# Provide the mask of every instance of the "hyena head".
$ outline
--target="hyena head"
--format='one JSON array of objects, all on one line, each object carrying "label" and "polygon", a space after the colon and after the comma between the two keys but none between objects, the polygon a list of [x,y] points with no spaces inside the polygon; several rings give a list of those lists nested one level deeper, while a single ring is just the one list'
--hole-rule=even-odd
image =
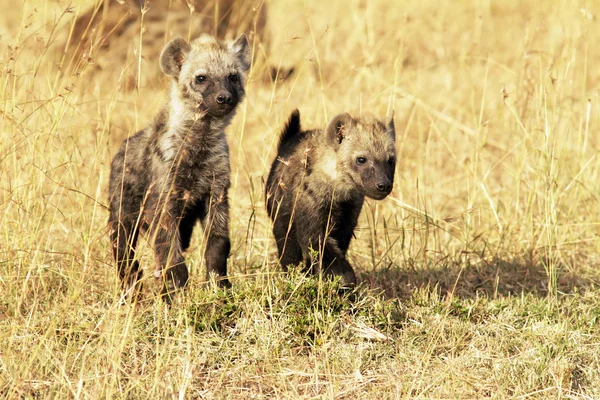
[{"label": "hyena head", "polygon": [[245,94],[244,85],[246,74],[250,66],[251,56],[247,38],[243,33],[236,41],[220,41],[209,35],[202,35],[189,44],[182,38],[176,38],[167,43],[161,53],[160,60],[161,69],[165,74],[174,78],[182,101],[194,109],[215,117],[222,117],[232,112]]},{"label": "hyena head", "polygon": [[368,197],[379,200],[383,199],[392,191],[396,160],[395,153],[395,130],[392,113],[386,122],[371,118],[354,119],[347,113],[336,115],[327,126],[325,134],[330,146],[336,150],[339,177],[349,183],[356,189]]}]

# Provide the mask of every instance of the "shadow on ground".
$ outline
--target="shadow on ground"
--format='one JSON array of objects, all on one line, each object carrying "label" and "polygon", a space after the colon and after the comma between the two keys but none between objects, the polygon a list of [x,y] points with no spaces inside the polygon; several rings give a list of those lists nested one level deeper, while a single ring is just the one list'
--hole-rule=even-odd
[{"label": "shadow on ground", "polygon": [[[385,297],[405,299],[410,298],[415,290],[423,288],[438,292],[440,296],[454,295],[463,298],[471,298],[479,296],[486,296],[492,298],[497,296],[518,295],[524,293],[546,297],[548,293],[548,276],[542,263],[510,261],[495,259],[490,262],[473,265],[461,265],[455,264],[427,267],[420,267],[402,266],[361,273],[361,281],[367,284],[373,289],[383,290]],[[571,293],[589,288],[599,287],[600,281],[600,268],[597,272],[583,275],[560,267],[556,270],[558,274],[557,287],[559,293]]]}]

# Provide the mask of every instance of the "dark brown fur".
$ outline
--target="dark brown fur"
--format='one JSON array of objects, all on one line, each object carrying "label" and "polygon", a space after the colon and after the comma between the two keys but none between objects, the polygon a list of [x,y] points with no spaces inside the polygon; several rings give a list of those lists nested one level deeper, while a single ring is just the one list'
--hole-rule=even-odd
[{"label": "dark brown fur", "polygon": [[383,199],[391,192],[395,167],[395,133],[392,115],[386,124],[378,120],[368,118],[356,119],[347,114],[340,114],[332,119],[325,130],[301,131],[300,118],[297,109],[292,115],[281,136],[277,156],[271,168],[266,187],[267,210],[273,222],[273,230],[277,243],[280,262],[286,271],[288,266],[302,263],[314,273],[322,271],[326,274],[340,276],[345,283],[351,285],[356,283],[355,273],[345,257],[365,198]]},{"label": "dark brown fur", "polygon": [[135,256],[135,250],[139,234],[148,231],[155,252],[157,275],[164,277],[166,299],[173,290],[184,286],[189,278],[183,254],[189,245],[192,232],[197,221],[202,223],[207,240],[205,256],[207,273],[216,273],[222,286],[230,286],[226,276],[226,265],[230,247],[228,227],[228,189],[230,185],[230,171],[228,147],[224,131],[234,114],[237,104],[244,98],[244,78],[250,64],[250,54],[246,37],[242,35],[236,42],[221,42],[209,36],[202,36],[190,44],[180,38],[174,39],[165,46],[160,59],[161,70],[173,78],[170,100],[149,127],[126,140],[112,161],[110,179],[110,223],[113,252],[125,290],[136,285],[143,273]]}]

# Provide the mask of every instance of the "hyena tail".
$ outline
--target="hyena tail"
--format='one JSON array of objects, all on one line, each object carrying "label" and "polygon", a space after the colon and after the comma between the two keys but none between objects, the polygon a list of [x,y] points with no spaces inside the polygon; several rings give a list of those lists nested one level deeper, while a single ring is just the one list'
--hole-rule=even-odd
[{"label": "hyena tail", "polygon": [[295,109],[291,114],[288,121],[281,134],[278,146],[278,153],[280,153],[283,146],[293,138],[297,136],[301,132],[300,115],[299,110]]}]

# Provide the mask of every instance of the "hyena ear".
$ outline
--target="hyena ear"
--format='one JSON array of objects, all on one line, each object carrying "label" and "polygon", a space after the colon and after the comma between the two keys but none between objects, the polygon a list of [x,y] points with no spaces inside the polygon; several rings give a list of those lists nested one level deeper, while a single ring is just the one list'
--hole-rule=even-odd
[{"label": "hyena ear", "polygon": [[342,113],[335,116],[328,124],[325,130],[326,137],[329,144],[333,145],[335,147],[339,146],[343,140],[347,135],[353,121],[352,117],[347,113]]},{"label": "hyena ear", "polygon": [[160,55],[160,67],[165,74],[169,76],[178,76],[181,70],[181,68],[187,54],[191,49],[188,43],[182,37],[177,37],[168,42],[165,46]]},{"label": "hyena ear", "polygon": [[386,119],[387,120],[386,125],[386,131],[391,137],[395,142],[396,137],[395,133],[394,116],[394,110],[391,110]]},{"label": "hyena ear", "polygon": [[250,68],[251,62],[251,52],[249,44],[246,35],[242,33],[235,41],[230,44],[230,49],[235,56],[238,60],[243,70],[246,71]]}]

